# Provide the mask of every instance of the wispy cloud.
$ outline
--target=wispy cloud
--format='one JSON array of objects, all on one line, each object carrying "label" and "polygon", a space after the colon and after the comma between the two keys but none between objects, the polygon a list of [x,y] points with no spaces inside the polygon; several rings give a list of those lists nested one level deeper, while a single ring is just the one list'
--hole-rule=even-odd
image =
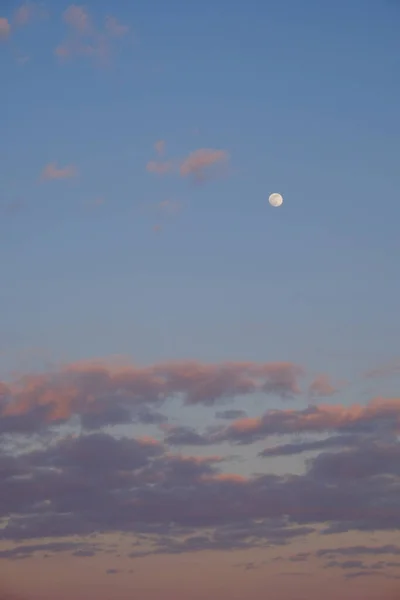
[{"label": "wispy cloud", "polygon": [[107,31],[111,36],[116,37],[122,37],[126,35],[129,31],[129,27],[120,23],[116,18],[111,16],[107,16],[105,26]]},{"label": "wispy cloud", "polygon": [[55,53],[58,57],[63,59],[81,57],[88,57],[96,60],[101,64],[108,64],[112,54],[113,47],[112,40],[116,38],[121,38],[128,34],[129,27],[118,22],[117,18],[110,16],[106,17],[103,28],[97,28],[94,23],[86,7],[79,5],[70,5],[63,13],[62,18],[68,29],[68,34],[67,39],[56,47]]},{"label": "wispy cloud", "polygon": [[164,175],[173,171],[175,166],[173,161],[149,161],[146,166],[147,172],[159,175]]},{"label": "wispy cloud", "polygon": [[182,204],[179,201],[175,200],[166,200],[162,201],[157,204],[157,208],[160,212],[170,214],[175,214],[179,212],[182,208]]},{"label": "wispy cloud", "polygon": [[315,397],[323,397],[330,396],[334,394],[338,391],[338,388],[333,385],[330,381],[329,376],[322,374],[314,378],[309,387],[309,392],[310,396]]},{"label": "wispy cloud", "polygon": [[9,37],[11,30],[11,26],[7,18],[1,17],[0,18],[0,40],[5,40]]},{"label": "wispy cloud", "polygon": [[370,369],[364,374],[366,378],[381,378],[393,376],[400,375],[400,358],[374,368]]},{"label": "wispy cloud", "polygon": [[71,27],[71,28],[79,33],[87,33],[92,27],[90,18],[88,13],[85,7],[76,5],[70,5],[64,12],[62,17],[65,23]]},{"label": "wispy cloud", "polygon": [[[197,183],[203,182],[216,176],[221,174],[228,164],[230,157],[228,152],[224,150],[205,148],[201,148],[192,152],[183,159],[174,159],[166,161],[149,161],[146,166],[147,172],[163,175],[174,172],[182,178],[190,178]],[[156,152],[161,156],[164,152],[165,148],[165,142],[161,140],[155,143]]]},{"label": "wispy cloud", "polygon": [[78,172],[76,167],[72,165],[68,165],[64,167],[57,167],[56,163],[51,163],[46,165],[41,174],[41,179],[46,181],[51,180],[65,179],[72,178],[77,176]]},{"label": "wispy cloud", "polygon": [[45,10],[42,5],[34,2],[26,2],[17,9],[14,14],[13,21],[16,26],[22,26],[26,25],[32,21],[37,18],[44,18],[47,14]]},{"label": "wispy cloud", "polygon": [[166,143],[164,140],[159,140],[155,143],[154,147],[156,151],[159,155],[163,155],[165,151]]},{"label": "wispy cloud", "polygon": [[203,148],[195,151],[189,154],[188,157],[183,160],[180,166],[180,175],[183,177],[191,177],[196,181],[200,182],[213,174],[210,170],[213,167],[226,163],[229,159],[229,154],[224,150],[220,150]]}]

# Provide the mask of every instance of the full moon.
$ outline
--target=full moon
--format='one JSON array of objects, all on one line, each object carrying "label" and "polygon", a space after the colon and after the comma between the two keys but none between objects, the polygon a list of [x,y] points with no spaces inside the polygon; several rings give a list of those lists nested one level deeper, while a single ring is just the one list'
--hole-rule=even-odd
[{"label": "full moon", "polygon": [[281,206],[283,202],[283,198],[281,194],[277,193],[272,193],[269,197],[269,204],[274,207],[278,207]]}]

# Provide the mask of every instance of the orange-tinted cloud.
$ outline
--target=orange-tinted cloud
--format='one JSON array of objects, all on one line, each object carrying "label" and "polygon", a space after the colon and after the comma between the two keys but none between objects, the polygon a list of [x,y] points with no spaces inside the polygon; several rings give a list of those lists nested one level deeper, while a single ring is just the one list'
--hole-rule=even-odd
[{"label": "orange-tinted cloud", "polygon": [[9,37],[11,30],[11,26],[7,18],[0,17],[0,40],[5,40]]},{"label": "orange-tinted cloud", "polygon": [[41,176],[42,180],[49,180],[66,179],[76,177],[78,173],[76,167],[72,165],[69,165],[64,167],[58,168],[55,163],[49,163],[43,170]]},{"label": "orange-tinted cloud", "polygon": [[202,181],[207,175],[210,168],[227,162],[229,158],[229,154],[225,150],[221,150],[202,148],[190,153],[187,158],[183,160],[180,166],[180,175],[184,177],[192,176],[196,181]]},{"label": "orange-tinted cloud", "polygon": [[309,387],[309,392],[311,396],[316,397],[330,396],[335,394],[339,389],[332,385],[328,376],[324,374],[322,374],[314,378]]},{"label": "orange-tinted cloud", "polygon": [[284,397],[300,393],[298,382],[303,372],[299,366],[291,363],[269,363],[231,362],[213,365],[194,361],[159,363],[149,367],[138,367],[131,365],[113,365],[102,362],[84,362],[65,366],[57,373],[32,375],[22,377],[12,385],[10,399],[1,409],[0,416],[9,418],[9,427],[35,428],[41,423],[67,420],[74,415],[80,416],[85,427],[92,427],[91,423],[114,424],[132,421],[132,411],[143,405],[159,404],[178,397],[187,405],[199,404],[213,406],[218,400],[234,398],[239,395],[262,393]]},{"label": "orange-tinted cloud", "polygon": [[331,431],[366,432],[380,425],[393,430],[400,431],[400,398],[390,399],[376,398],[365,406],[355,405],[347,407],[339,405],[324,405],[310,406],[303,410],[270,410],[260,417],[254,418],[239,419],[219,433],[219,438],[246,443],[251,443],[258,439],[263,439],[270,435],[294,433],[318,433]]}]

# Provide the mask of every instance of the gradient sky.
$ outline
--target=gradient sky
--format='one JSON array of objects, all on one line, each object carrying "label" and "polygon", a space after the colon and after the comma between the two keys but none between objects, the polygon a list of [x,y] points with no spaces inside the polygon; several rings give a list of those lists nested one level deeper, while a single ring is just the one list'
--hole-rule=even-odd
[{"label": "gradient sky", "polygon": [[[24,599],[202,599],[206,597],[293,600],[326,598],[394,600],[400,592],[400,393],[399,255],[400,188],[399,51],[400,4],[393,0],[281,0],[214,2],[92,0],[81,6],[58,0],[24,4],[0,1],[0,65],[2,86],[0,120],[0,245],[1,249],[0,334],[0,586]],[[267,205],[270,192],[282,192],[285,204],[277,210]]]}]

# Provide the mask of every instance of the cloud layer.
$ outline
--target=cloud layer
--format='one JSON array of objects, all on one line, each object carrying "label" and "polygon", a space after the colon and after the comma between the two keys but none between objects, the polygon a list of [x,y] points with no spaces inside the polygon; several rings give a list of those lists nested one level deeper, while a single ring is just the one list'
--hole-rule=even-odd
[{"label": "cloud layer", "polygon": [[131,422],[134,416],[145,406],[156,407],[174,398],[181,398],[184,404],[212,406],[221,401],[231,399],[239,395],[261,393],[276,395],[285,398],[300,393],[298,381],[303,372],[300,367],[291,363],[268,363],[234,362],[214,365],[191,361],[160,364],[148,367],[138,367],[131,365],[111,365],[100,362],[72,364],[52,373],[25,376],[11,384],[1,384],[2,401],[0,405],[0,431],[35,431],[50,422],[61,424],[74,416],[80,417],[82,426],[86,428],[96,428],[106,425]]},{"label": "cloud layer", "polygon": [[[72,536],[82,536],[82,547],[69,549],[84,556],[98,551],[87,541],[92,534],[121,532],[133,535],[141,543],[132,550],[131,556],[166,553],[196,552],[207,549],[227,550],[281,545],[316,532],[326,535],[350,531],[400,530],[400,445],[397,437],[400,429],[400,400],[377,399],[364,406],[316,405],[303,410],[271,409],[259,418],[239,418],[235,409],[220,411],[217,417],[234,421],[224,426],[220,420],[203,434],[188,426],[164,424],[165,417],[154,409],[177,397],[188,406],[214,407],[217,402],[239,395],[259,393],[285,396],[298,394],[303,369],[290,363],[226,363],[213,365],[192,361],[159,364],[147,367],[97,362],[72,364],[49,373],[21,376],[15,383],[1,383],[0,448],[0,539],[17,543],[17,548],[0,555],[7,559],[22,558],[35,550],[64,551]],[[261,451],[266,460],[277,456],[313,452],[317,455],[307,460],[304,473],[297,475],[256,474],[245,476],[234,473],[234,456],[214,454],[202,455],[176,453],[175,447],[206,446],[224,442],[246,444],[275,435],[331,436],[286,443]],[[135,421],[160,425],[161,439],[116,436],[102,426]],[[73,418],[80,417],[81,428],[70,435],[58,427]],[[40,547],[40,538],[53,538],[55,546]],[[367,571],[360,560],[348,570]],[[340,570],[346,568],[336,557],[327,556]],[[23,434],[26,443],[18,447],[16,433]]]}]

